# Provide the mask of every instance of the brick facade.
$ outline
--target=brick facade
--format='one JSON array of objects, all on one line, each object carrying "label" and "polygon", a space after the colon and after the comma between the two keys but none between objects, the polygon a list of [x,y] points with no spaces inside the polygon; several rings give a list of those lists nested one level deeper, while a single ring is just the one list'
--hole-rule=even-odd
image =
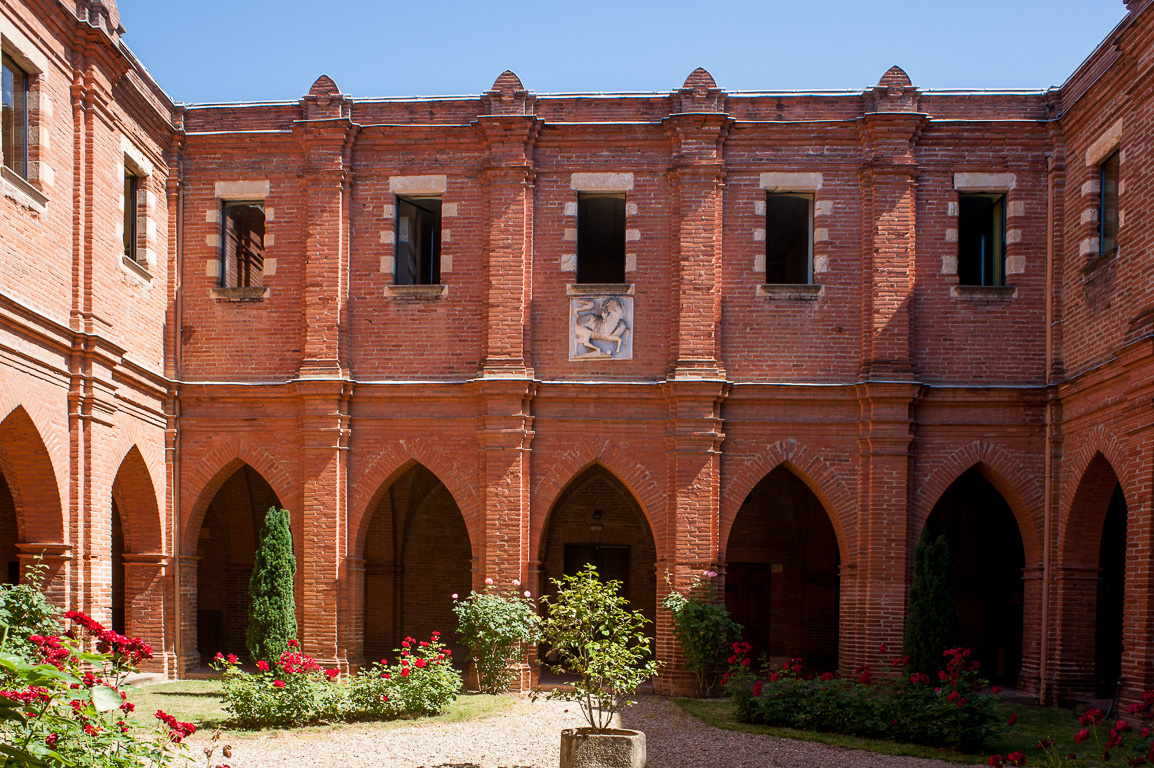
[{"label": "brick facade", "polygon": [[[896,66],[867,92],[728,94],[701,68],[670,94],[537,96],[508,71],[477,98],[353,99],[323,75],[297,103],[175,106],[123,45],[111,0],[0,0],[0,46],[30,73],[28,180],[5,173],[0,208],[0,550],[7,564],[45,554],[53,598],[148,638],[158,649],[156,669],[180,675],[218,649],[243,645],[244,590],[263,510],[275,502],[290,510],[298,561],[298,615],[304,647],[327,663],[354,667],[408,635],[451,630],[450,593],[517,578],[536,594],[585,546],[626,547],[630,599],[654,620],[663,693],[687,689],[662,596],[713,569],[763,632],[771,656],[806,652],[846,671],[900,645],[913,549],[924,529],[953,531],[975,644],[999,621],[1020,622],[1021,649],[986,644],[1009,680],[1047,700],[1093,692],[1111,667],[1094,652],[1118,640],[1126,694],[1154,686],[1154,445],[1154,223],[1154,9],[1134,0],[1124,21],[1060,89],[1015,93],[923,92]],[[570,360],[569,322],[579,194],[604,188],[625,196],[626,280],[634,311],[631,360]],[[1007,286],[993,290],[958,285],[959,194],[1004,192]],[[765,286],[766,193],[812,194],[812,285]],[[395,286],[398,193],[435,192],[441,204],[440,286]],[[265,213],[263,285],[243,290],[219,287],[223,202],[259,202]],[[1120,149],[1118,250],[1099,258],[1099,165]],[[137,260],[123,258],[124,171],[139,175]],[[1124,594],[1121,624],[1095,608],[1113,588]],[[993,556],[1014,561],[995,579],[974,560]],[[1009,532],[992,546],[972,533],[985,524]],[[1102,555],[1126,551],[1123,573]]]}]

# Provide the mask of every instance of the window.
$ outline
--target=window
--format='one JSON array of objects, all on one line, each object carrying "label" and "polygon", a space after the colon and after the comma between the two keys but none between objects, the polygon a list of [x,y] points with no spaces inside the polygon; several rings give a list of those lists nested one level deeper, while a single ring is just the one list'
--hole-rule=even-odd
[{"label": "window", "polygon": [[766,212],[766,284],[810,284],[811,275],[813,196],[808,194],[778,193],[767,193]]},{"label": "window", "polygon": [[440,197],[397,197],[396,253],[395,285],[440,285],[441,216],[442,202]]},{"label": "window", "polygon": [[3,156],[3,164],[24,179],[28,177],[28,107],[29,78],[26,72],[19,68],[9,56],[3,55],[0,59],[2,63],[2,117],[0,117],[0,150]]},{"label": "window", "polygon": [[626,239],[625,220],[625,196],[621,194],[578,193],[577,264],[576,283],[593,283],[620,284],[625,283],[625,243]]},{"label": "window", "polygon": [[962,194],[959,199],[958,244],[958,270],[959,284],[978,286],[1003,286],[1005,282],[1005,194]]},{"label": "window", "polygon": [[124,256],[136,262],[141,262],[138,245],[138,210],[140,185],[141,179],[126,169],[124,176],[123,231]]},{"label": "window", "polygon": [[1120,154],[1116,151],[1101,163],[1099,170],[1100,191],[1098,216],[1099,228],[1099,255],[1103,257],[1114,254],[1117,249],[1117,238],[1119,226],[1119,194]]},{"label": "window", "polygon": [[223,225],[222,248],[221,288],[263,287],[265,215],[263,202],[225,202],[222,219]]}]

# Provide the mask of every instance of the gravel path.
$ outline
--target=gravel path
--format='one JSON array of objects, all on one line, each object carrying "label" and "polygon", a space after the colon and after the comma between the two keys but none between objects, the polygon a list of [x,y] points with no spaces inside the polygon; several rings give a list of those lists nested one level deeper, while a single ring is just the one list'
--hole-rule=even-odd
[{"label": "gravel path", "polygon": [[[384,730],[350,726],[335,730],[282,732],[230,739],[235,753],[228,763],[234,768],[281,766],[320,766],[332,768],[557,768],[561,729],[582,725],[579,711],[571,703],[522,700],[499,716],[444,725],[418,725]],[[646,696],[624,714],[623,726],[646,732],[649,768],[957,768],[941,761],[879,755],[798,741],[715,729],[682,712],[671,700]],[[188,743],[197,755],[206,742],[197,736]]]}]

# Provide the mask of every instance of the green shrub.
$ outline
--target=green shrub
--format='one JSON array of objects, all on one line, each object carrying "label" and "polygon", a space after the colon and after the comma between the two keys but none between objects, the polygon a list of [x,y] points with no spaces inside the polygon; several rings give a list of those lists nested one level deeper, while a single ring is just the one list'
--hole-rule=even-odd
[{"label": "green shrub", "polygon": [[336,669],[323,670],[315,659],[299,651],[297,640],[291,640],[289,649],[273,664],[260,659],[256,674],[244,672],[236,656],[217,655],[212,666],[222,672],[226,707],[237,723],[250,727],[279,727],[304,725],[324,721],[378,719],[391,719],[436,714],[453,702],[461,688],[461,678],[449,661],[450,652],[441,643],[437,632],[430,640],[420,642],[408,637],[397,652],[397,661],[391,666],[383,660],[370,666],[351,679],[342,678]]},{"label": "green shrub", "polygon": [[934,676],[945,668],[943,652],[959,646],[961,642],[961,626],[956,604],[954,568],[947,541],[941,535],[935,540],[930,539],[928,532],[924,532],[914,552],[914,566],[904,638],[904,652],[910,659],[912,671]]},{"label": "green shrub", "polygon": [[39,557],[27,567],[22,582],[18,585],[0,584],[0,642],[7,651],[17,654],[27,660],[38,660],[37,647],[28,640],[33,635],[48,636],[57,635],[61,630],[58,609],[48,601],[43,592],[48,567]]},{"label": "green shrub", "polygon": [[727,659],[733,652],[733,643],[741,638],[742,627],[731,619],[722,599],[716,593],[715,583],[702,580],[716,578],[717,572],[708,571],[695,578],[685,595],[672,588],[661,604],[673,615],[675,633],[685,658],[685,668],[694,675],[694,692],[697,697],[705,697],[711,694]]},{"label": "green shrub", "polygon": [[547,616],[542,622],[542,635],[560,661],[549,667],[557,674],[578,676],[570,690],[554,689],[548,697],[579,702],[584,717],[595,732],[605,732],[615,712],[632,703],[629,699],[639,685],[657,673],[661,663],[652,659],[649,646],[650,640],[642,630],[647,621],[640,611],[627,611],[628,600],[617,593],[622,583],[617,581],[601,582],[594,566],[587,564],[580,573],[552,580],[557,587],[556,596],[541,598],[547,607]]},{"label": "green shrub", "polygon": [[167,766],[185,750],[178,745],[197,729],[158,710],[153,732],[134,724],[127,715],[135,708],[120,687],[140,660],[151,658],[151,648],[138,638],[128,638],[108,630],[81,612],[71,610],[64,617],[88,632],[99,653],[83,652],[87,638],[31,633],[25,638],[31,651],[25,656],[11,652],[0,642],[0,765],[11,766],[75,765],[91,768],[137,768],[142,765]]},{"label": "green shrub", "polygon": [[289,649],[289,643],[297,634],[293,581],[296,568],[288,511],[271,507],[266,515],[250,581],[250,593],[249,622],[246,634],[246,645],[254,661],[265,659],[277,659]]},{"label": "green shrub", "polygon": [[894,666],[902,665],[903,677],[875,680],[869,667],[859,668],[851,679],[836,678],[828,672],[817,679],[801,677],[802,659],[792,659],[779,670],[767,670],[767,679],[757,679],[746,662],[747,645],[727,673],[726,688],[732,692],[738,719],[747,722],[894,740],[933,746],[952,747],[968,751],[979,750],[1002,735],[1004,726],[995,709],[996,696],[979,693],[987,682],[978,676],[978,663],[969,661],[970,651],[958,648],[946,651],[946,669],[933,678],[908,668],[908,659],[894,659]]},{"label": "green shrub", "polygon": [[454,595],[454,611],[458,620],[458,633],[462,642],[469,650],[477,673],[479,690],[484,693],[497,694],[507,691],[513,681],[515,672],[510,667],[519,657],[523,657],[526,646],[537,642],[539,620],[530,591],[518,592],[520,581],[514,581],[511,589],[504,593],[496,590],[491,579],[487,579],[484,592],[471,591],[467,597],[460,600]]}]

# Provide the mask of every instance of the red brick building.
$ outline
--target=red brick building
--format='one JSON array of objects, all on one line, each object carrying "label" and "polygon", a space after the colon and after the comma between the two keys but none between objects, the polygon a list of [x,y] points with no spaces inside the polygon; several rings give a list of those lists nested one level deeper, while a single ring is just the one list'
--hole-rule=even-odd
[{"label": "red brick building", "polygon": [[263,513],[274,502],[290,510],[298,559],[298,610],[304,648],[330,664],[356,665],[411,635],[451,629],[450,597],[492,578],[545,590],[547,579],[590,559],[624,582],[631,601],[654,619],[663,692],[684,689],[662,595],[713,569],[751,640],[771,657],[803,655],[818,669],[880,661],[879,645],[900,646],[913,549],[923,530],[946,535],[955,554],[965,635],[990,675],[1047,698],[1154,687],[1154,222],[1154,8],[1142,0],[1060,89],[1003,93],[922,91],[896,66],[866,93],[726,93],[700,68],[670,94],[537,96],[508,71],[477,98],[354,99],[322,75],[299,102],[176,106],[123,44],[113,0],[0,0],[5,100],[0,208],[0,545],[9,578],[41,552],[52,571],[52,596],[155,643],[158,669],[180,675],[216,651],[242,648],[248,574]]}]

